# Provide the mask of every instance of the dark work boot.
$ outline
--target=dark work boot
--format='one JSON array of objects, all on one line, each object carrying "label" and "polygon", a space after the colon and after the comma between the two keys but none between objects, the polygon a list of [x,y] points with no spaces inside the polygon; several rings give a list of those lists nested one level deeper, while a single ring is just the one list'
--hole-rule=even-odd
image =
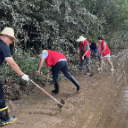
[{"label": "dark work boot", "polygon": [[80,89],[80,86],[76,80],[72,75],[70,78],[70,80],[74,85],[75,83],[76,88],[77,86],[77,91],[81,90]]},{"label": "dark work boot", "polygon": [[60,92],[57,90],[53,90],[52,93],[58,94]]},{"label": "dark work boot", "polygon": [[55,90],[52,91],[52,93],[58,94],[59,92],[59,83],[57,82],[54,83]]},{"label": "dark work boot", "polygon": [[1,125],[4,125],[12,123],[15,121],[16,121],[17,118],[15,116],[11,117],[9,117],[8,112],[8,105],[7,107],[0,109],[0,115],[1,121]]}]

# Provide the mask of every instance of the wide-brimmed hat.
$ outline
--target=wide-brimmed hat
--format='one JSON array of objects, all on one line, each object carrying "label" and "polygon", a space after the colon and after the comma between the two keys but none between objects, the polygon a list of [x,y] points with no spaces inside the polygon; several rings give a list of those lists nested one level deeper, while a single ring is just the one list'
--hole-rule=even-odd
[{"label": "wide-brimmed hat", "polygon": [[0,32],[1,35],[5,35],[9,36],[13,38],[13,42],[18,42],[18,38],[17,40],[14,35],[14,30],[10,27],[5,27],[1,33]]},{"label": "wide-brimmed hat", "polygon": [[87,39],[88,38],[83,37],[85,36],[81,36],[75,41],[80,42],[81,42]]}]

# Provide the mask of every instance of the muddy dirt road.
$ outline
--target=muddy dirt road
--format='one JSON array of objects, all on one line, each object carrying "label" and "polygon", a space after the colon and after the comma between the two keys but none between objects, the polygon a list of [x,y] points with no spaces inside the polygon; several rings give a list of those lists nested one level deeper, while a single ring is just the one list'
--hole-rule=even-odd
[{"label": "muddy dirt road", "polygon": [[[95,73],[93,77],[86,76],[83,74],[75,75],[73,76],[77,79],[81,86],[80,92],[76,92],[75,86],[68,80],[60,82],[60,93],[57,95],[53,95],[59,102],[62,98],[65,102],[64,106],[60,109],[55,101],[50,98],[45,94],[39,90],[37,90],[32,94],[28,96],[24,96],[21,100],[15,101],[9,103],[11,112],[10,111],[10,116],[16,115],[18,119],[15,123],[8,125],[4,126],[4,128],[128,128],[128,88],[127,81],[128,75],[127,50],[113,57],[113,61],[115,66],[115,71],[112,73],[109,68],[106,67],[103,72],[97,72],[97,68],[93,68],[94,73]],[[49,85],[43,88],[50,94],[54,87]]]}]

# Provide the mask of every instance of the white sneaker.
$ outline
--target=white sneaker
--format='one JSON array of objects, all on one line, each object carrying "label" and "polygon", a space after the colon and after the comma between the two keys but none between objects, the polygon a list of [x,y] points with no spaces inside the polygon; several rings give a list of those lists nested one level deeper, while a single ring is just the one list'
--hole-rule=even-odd
[{"label": "white sneaker", "polygon": [[88,72],[84,75],[92,75],[90,74],[92,73]]},{"label": "white sneaker", "polygon": [[111,68],[111,72],[115,71],[113,70],[115,69]]},{"label": "white sneaker", "polygon": [[102,68],[98,68],[98,71],[103,71],[103,69]]},{"label": "white sneaker", "polygon": [[100,71],[100,68],[98,68],[98,71]]}]

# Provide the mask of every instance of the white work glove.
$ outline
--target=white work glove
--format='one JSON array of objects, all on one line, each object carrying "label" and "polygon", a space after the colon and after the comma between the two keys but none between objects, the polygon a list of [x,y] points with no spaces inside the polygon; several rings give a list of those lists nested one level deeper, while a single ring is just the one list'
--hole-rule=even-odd
[{"label": "white work glove", "polygon": [[25,74],[22,76],[22,79],[28,81],[29,80],[29,76]]}]

